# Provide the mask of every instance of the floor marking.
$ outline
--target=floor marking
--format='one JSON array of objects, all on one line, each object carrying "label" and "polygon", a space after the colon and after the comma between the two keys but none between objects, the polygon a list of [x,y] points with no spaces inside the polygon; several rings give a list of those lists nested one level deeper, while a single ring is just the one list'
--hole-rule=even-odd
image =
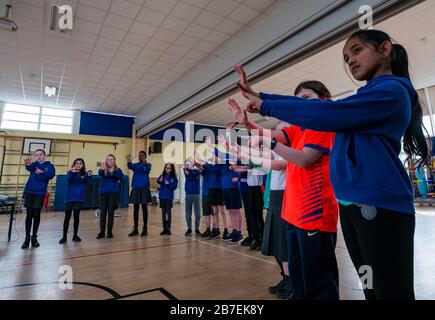
[{"label": "floor marking", "polygon": [[2,267],[3,270],[8,269],[14,268],[37,264],[48,263],[57,261],[68,260],[78,259],[83,258],[107,255],[118,253],[134,251],[150,249],[162,247],[167,247],[177,245],[190,243],[190,240],[185,242],[172,243],[168,244],[160,245],[144,247],[136,248],[121,250],[104,252],[84,255],[52,259],[50,260],[40,261],[25,263],[18,265],[14,265]]}]

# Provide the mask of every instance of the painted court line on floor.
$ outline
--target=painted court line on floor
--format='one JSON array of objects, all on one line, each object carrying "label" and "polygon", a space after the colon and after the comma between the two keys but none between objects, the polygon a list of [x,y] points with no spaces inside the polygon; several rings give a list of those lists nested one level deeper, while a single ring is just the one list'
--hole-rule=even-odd
[{"label": "painted court line on floor", "polygon": [[136,248],[121,250],[105,252],[91,254],[76,256],[61,258],[54,259],[42,261],[40,261],[25,263],[18,265],[14,265],[2,267],[2,270],[20,267],[38,264],[48,263],[57,261],[70,260],[84,258],[113,254],[127,252],[143,250],[156,248],[173,246],[177,245],[190,243],[190,241],[186,241],[184,242],[172,243],[168,244],[153,246],[144,247]]}]

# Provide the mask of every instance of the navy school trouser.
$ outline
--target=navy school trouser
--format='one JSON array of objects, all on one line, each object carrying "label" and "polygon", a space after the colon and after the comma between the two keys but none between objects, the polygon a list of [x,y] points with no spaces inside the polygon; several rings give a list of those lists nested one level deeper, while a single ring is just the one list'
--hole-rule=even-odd
[{"label": "navy school trouser", "polygon": [[338,267],[335,254],[335,250],[337,237],[337,233],[321,232],[317,230],[309,231],[301,229],[289,224],[287,232],[287,236],[289,255],[289,272],[293,287],[294,300],[339,300],[339,288]]}]

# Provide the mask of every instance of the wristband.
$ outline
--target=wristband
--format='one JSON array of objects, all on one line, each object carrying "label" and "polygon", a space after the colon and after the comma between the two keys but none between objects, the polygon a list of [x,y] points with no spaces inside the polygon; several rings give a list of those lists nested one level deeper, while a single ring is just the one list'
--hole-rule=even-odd
[{"label": "wristband", "polygon": [[272,138],[271,143],[271,150],[274,150],[278,142],[275,138]]}]

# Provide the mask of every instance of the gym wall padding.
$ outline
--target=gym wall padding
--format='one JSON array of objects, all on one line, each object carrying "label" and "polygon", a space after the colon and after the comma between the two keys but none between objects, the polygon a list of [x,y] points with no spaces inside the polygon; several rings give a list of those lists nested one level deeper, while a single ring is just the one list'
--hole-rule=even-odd
[{"label": "gym wall padding", "polygon": [[81,111],[80,116],[80,125],[79,134],[105,136],[122,137],[131,138],[134,120],[134,117],[130,117],[96,113]]}]

